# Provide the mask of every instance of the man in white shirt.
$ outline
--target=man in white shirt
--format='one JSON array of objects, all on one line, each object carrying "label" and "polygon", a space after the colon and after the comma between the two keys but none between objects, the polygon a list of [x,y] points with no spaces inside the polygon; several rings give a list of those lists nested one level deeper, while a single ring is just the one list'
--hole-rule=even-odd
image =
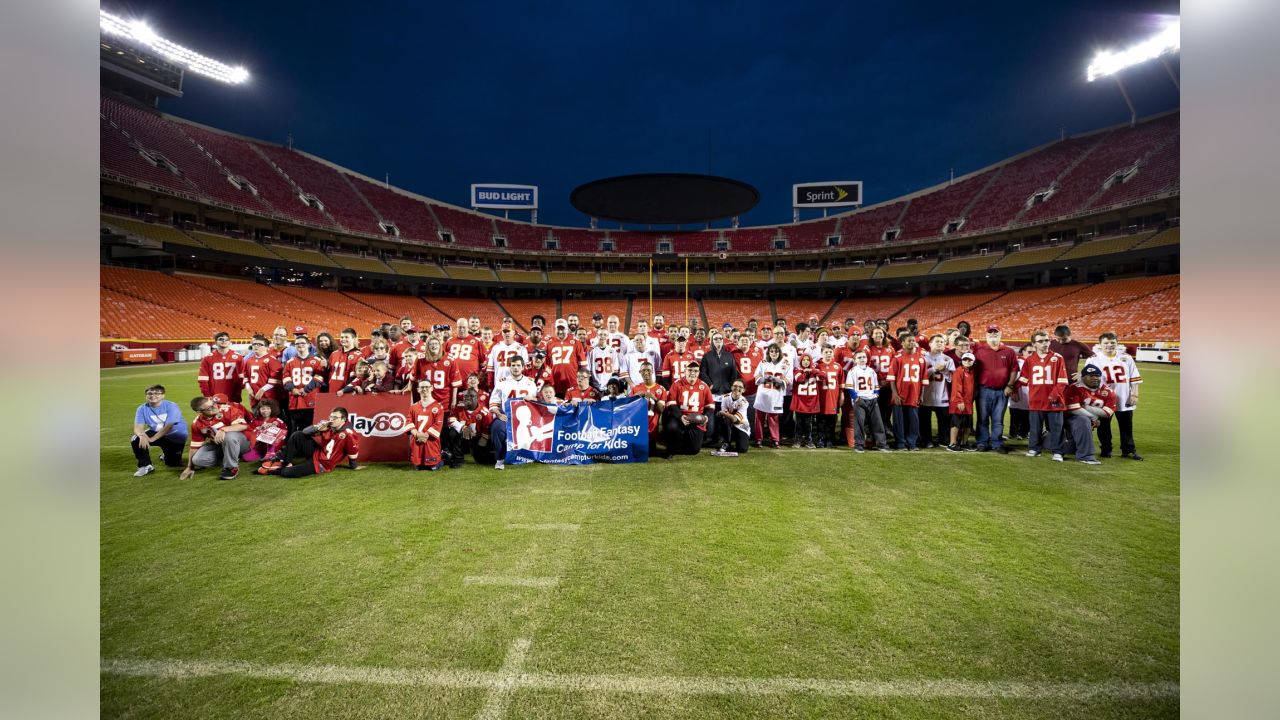
[{"label": "man in white shirt", "polygon": [[528,363],[528,352],[524,345],[515,341],[514,336],[514,330],[511,326],[504,324],[502,331],[502,340],[494,344],[489,353],[487,366],[489,371],[489,387],[496,388],[501,381],[512,378],[508,362],[510,357],[517,356],[521,358],[524,363]]},{"label": "man in white shirt", "polygon": [[524,375],[524,358],[519,355],[513,354],[508,356],[509,377],[497,384],[490,397],[490,409],[494,418],[490,428],[490,433],[496,455],[495,470],[503,470],[507,444],[507,430],[509,419],[506,413],[505,401],[510,398],[531,400],[537,397],[538,387],[534,380]]},{"label": "man in white shirt", "polygon": [[[948,445],[950,436],[949,389],[952,374],[955,370],[954,362],[945,353],[945,335],[935,334],[929,338],[929,348],[924,357],[924,364],[929,374],[929,384],[923,387],[918,411],[920,427],[920,447],[927,448],[932,445],[941,448]],[[932,419],[935,415],[937,419],[937,435],[931,435]]]},{"label": "man in white shirt", "polygon": [[620,370],[620,362],[618,354],[609,343],[609,335],[605,333],[598,333],[595,339],[595,345],[587,352],[587,369],[591,372],[594,388],[603,393],[609,379],[617,376]]},{"label": "man in white shirt", "polygon": [[[1107,332],[1101,335],[1095,354],[1085,362],[1085,366],[1091,365],[1100,369],[1104,381],[1116,395],[1116,411],[1114,416],[1119,426],[1121,452],[1124,457],[1139,461],[1143,459],[1137,452],[1133,434],[1133,415],[1138,403],[1141,379],[1135,360],[1119,346],[1117,333]],[[1111,458],[1112,450],[1111,417],[1098,424],[1097,431],[1100,449],[1099,457]]]},{"label": "man in white shirt", "polygon": [[883,452],[889,452],[885,430],[878,403],[879,387],[879,379],[875,370],[868,365],[868,354],[862,350],[854,354],[854,365],[846,375],[844,387],[852,396],[855,415],[854,430],[855,437],[854,452],[863,453],[868,428],[875,439],[877,449]]}]

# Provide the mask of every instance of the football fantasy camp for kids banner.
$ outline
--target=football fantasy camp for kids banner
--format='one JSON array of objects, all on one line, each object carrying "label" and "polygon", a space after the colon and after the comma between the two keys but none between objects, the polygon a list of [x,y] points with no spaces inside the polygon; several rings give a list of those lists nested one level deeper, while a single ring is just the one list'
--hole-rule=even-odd
[{"label": "football fantasy camp for kids banner", "polygon": [[604,400],[572,407],[555,407],[525,400],[509,400],[506,464],[537,462],[552,464],[588,464],[596,462],[623,463],[648,462],[647,400],[638,396],[617,400]]}]

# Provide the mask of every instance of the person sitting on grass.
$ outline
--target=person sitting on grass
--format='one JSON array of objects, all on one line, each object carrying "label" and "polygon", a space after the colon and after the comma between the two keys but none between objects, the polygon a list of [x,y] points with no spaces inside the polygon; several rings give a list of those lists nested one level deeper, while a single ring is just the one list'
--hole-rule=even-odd
[{"label": "person sitting on grass", "polygon": [[243,457],[243,461],[278,460],[288,436],[287,424],[280,418],[279,403],[269,397],[260,401],[253,411],[253,415],[246,433],[250,443],[250,447]]},{"label": "person sitting on grass", "polygon": [[238,476],[238,465],[241,455],[249,444],[243,432],[248,428],[248,418],[239,404],[219,404],[220,400],[225,401],[225,396],[220,394],[214,398],[200,397],[193,398],[190,405],[198,414],[191,426],[191,454],[186,467],[180,475],[180,479],[184,480],[192,478],[196,470],[221,464],[224,469],[218,479],[231,480]]},{"label": "person sitting on grass", "polygon": [[169,467],[181,467],[184,447],[188,439],[187,425],[177,404],[165,399],[165,387],[155,383],[145,390],[146,402],[136,409],[131,444],[137,463],[136,477],[142,477],[154,471],[150,455],[150,446],[159,446],[163,463]]},{"label": "person sitting on grass", "polygon": [[293,433],[286,444],[283,461],[265,462],[258,470],[258,474],[271,474],[289,478],[295,478],[330,472],[343,463],[354,470],[361,470],[365,467],[357,464],[359,448],[359,436],[347,423],[349,413],[344,407],[335,407],[330,412],[328,418]]}]

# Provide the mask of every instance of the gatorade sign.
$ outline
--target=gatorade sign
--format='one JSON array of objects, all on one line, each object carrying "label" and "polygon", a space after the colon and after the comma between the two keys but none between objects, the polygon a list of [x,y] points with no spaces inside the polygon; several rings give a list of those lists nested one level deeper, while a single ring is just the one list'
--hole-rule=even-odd
[{"label": "gatorade sign", "polygon": [[820,208],[857,206],[862,204],[862,181],[831,181],[824,182],[793,184],[793,208]]},{"label": "gatorade sign", "polygon": [[537,186],[504,184],[471,184],[471,207],[476,208],[533,210],[538,208],[538,190]]}]

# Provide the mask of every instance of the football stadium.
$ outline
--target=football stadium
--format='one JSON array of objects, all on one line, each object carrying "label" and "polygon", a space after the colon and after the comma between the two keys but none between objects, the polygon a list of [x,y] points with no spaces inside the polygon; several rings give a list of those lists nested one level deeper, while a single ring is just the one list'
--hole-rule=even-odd
[{"label": "football stadium", "polygon": [[[1179,563],[1180,133],[1177,16],[1154,16],[1105,43],[1083,35],[1074,91],[1106,98],[1105,121],[1076,120],[1033,142],[995,145],[992,136],[1020,137],[1013,112],[959,128],[961,144],[1003,149],[939,177],[912,161],[935,138],[854,142],[828,166],[776,157],[759,168],[714,157],[713,133],[678,152],[687,163],[657,168],[619,139],[615,156],[564,156],[571,175],[440,144],[440,173],[454,159],[471,182],[450,191],[368,170],[369,144],[307,143],[255,133],[249,107],[274,93],[284,104],[315,87],[276,69],[267,51],[242,64],[220,55],[215,28],[150,21],[142,5],[100,11],[101,711],[104,717],[440,718],[1177,717],[1179,710]],[[335,124],[351,77],[315,42],[314,73],[331,72]],[[432,104],[466,119],[492,113],[430,82]],[[1007,90],[1000,102],[1026,111],[1054,93]],[[510,30],[459,24],[467,43]],[[565,118],[570,134],[602,121]],[[553,83],[533,61],[528,83]],[[547,51],[573,63],[573,43]]]}]

